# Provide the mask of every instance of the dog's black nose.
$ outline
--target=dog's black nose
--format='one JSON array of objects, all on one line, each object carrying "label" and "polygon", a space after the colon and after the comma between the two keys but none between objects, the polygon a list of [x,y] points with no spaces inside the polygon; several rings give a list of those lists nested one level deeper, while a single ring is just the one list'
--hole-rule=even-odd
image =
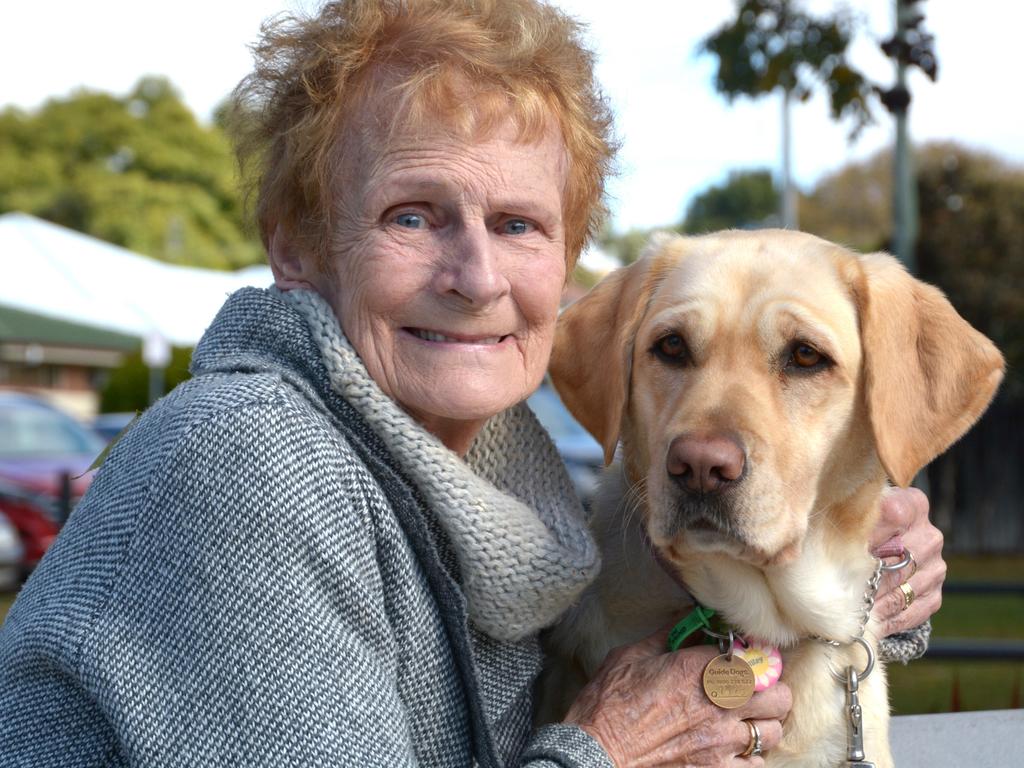
[{"label": "dog's black nose", "polygon": [[685,490],[692,493],[711,493],[719,491],[741,478],[745,464],[744,449],[737,439],[723,434],[700,435],[696,434],[687,434],[675,438],[669,448],[666,463],[669,476]]}]

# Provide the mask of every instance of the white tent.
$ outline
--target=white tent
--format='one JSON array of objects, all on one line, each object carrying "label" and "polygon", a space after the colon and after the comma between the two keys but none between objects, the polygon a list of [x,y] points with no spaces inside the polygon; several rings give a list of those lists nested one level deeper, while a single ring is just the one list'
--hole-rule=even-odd
[{"label": "white tent", "polygon": [[197,342],[229,294],[244,286],[267,287],[273,282],[269,266],[251,267],[234,273],[169,265],[20,212],[0,215],[0,305],[55,318],[148,338],[159,336],[173,345],[192,346]]}]

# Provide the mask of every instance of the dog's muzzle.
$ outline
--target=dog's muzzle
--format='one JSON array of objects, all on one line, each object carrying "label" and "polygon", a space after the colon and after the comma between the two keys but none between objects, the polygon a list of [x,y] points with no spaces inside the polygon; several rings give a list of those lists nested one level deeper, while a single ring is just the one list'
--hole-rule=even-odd
[{"label": "dog's muzzle", "polygon": [[741,481],[745,473],[746,459],[744,448],[738,438],[729,434],[705,434],[687,433],[675,438],[670,445],[666,459],[666,469],[670,478],[684,493],[705,496],[722,492]]},{"label": "dog's muzzle", "polygon": [[666,470],[672,487],[676,493],[677,526],[692,532],[715,532],[729,536],[735,535],[732,512],[735,501],[731,492],[741,483],[745,475],[747,463],[743,445],[736,436],[724,433],[701,434],[697,433],[686,433],[675,438],[670,445],[666,459]]}]

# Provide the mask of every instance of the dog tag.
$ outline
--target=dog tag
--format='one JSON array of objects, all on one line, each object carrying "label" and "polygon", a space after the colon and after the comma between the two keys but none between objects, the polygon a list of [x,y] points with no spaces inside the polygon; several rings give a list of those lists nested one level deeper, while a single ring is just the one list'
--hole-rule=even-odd
[{"label": "dog tag", "polygon": [[714,705],[725,709],[734,709],[747,703],[753,695],[755,687],[755,675],[749,664],[737,653],[720,655],[712,659],[705,668],[703,675],[703,690]]},{"label": "dog tag", "polygon": [[781,676],[783,665],[781,654],[777,648],[757,640],[746,640],[743,646],[734,652],[739,655],[749,664],[755,675],[755,692],[763,691],[773,686]]}]

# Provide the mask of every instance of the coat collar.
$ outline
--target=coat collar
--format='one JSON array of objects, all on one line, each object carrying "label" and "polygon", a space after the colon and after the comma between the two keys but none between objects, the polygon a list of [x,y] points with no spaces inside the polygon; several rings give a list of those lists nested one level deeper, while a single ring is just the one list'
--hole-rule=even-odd
[{"label": "coat collar", "polygon": [[328,390],[335,392],[365,420],[444,529],[457,556],[462,586],[471,620],[482,631],[498,640],[518,640],[554,622],[578,597],[600,568],[598,552],[584,521],[584,515],[554,445],[527,407],[521,403],[487,421],[463,460],[425,430],[380,390],[343,334],[329,305],[314,292],[245,289],[233,294],[193,354],[193,370],[197,373],[221,370],[273,370],[320,400],[329,403]]}]

